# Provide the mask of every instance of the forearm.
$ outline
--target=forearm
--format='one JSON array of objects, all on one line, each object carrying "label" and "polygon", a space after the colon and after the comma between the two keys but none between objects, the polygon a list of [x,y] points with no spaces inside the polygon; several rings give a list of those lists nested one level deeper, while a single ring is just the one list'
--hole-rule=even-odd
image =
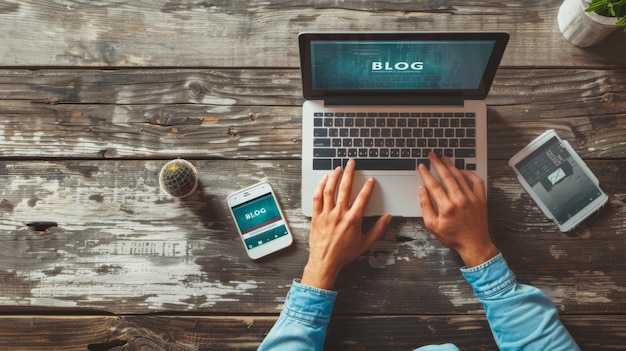
[{"label": "forearm", "polygon": [[259,351],[274,350],[291,350],[295,351],[314,350],[323,350],[328,325],[337,293],[332,291],[324,290],[303,285],[295,279],[287,296],[283,310],[278,320],[272,328],[258,349]]},{"label": "forearm", "polygon": [[542,291],[534,287],[518,283],[501,255],[499,255],[479,266],[461,270],[464,276],[472,286],[476,295],[483,305],[496,342],[501,350],[580,350],[560,321],[556,307]]}]

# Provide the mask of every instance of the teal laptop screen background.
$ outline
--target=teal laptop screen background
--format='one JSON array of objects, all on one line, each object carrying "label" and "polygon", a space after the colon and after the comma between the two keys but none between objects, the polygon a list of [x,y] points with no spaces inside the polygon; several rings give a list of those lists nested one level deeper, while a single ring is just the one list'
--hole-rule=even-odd
[{"label": "teal laptop screen background", "polygon": [[312,40],[310,45],[312,72],[312,88],[318,90],[451,90],[478,89],[485,70],[495,45],[495,40],[453,41],[359,41],[342,40],[338,41]]}]

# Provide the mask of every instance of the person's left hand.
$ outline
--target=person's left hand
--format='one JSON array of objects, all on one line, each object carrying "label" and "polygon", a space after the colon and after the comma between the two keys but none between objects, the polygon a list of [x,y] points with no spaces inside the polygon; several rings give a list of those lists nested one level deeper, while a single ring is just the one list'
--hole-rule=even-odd
[{"label": "person's left hand", "polygon": [[376,182],[372,177],[365,183],[351,206],[350,201],[355,164],[355,160],[350,160],[347,165],[345,171],[339,167],[333,171],[330,175],[323,178],[315,191],[311,227],[309,237],[310,255],[304,270],[301,282],[306,285],[322,289],[332,290],[341,269],[356,259],[370,248],[383,234],[392,217],[388,214],[381,216],[367,233],[362,233],[362,224],[364,212]]}]

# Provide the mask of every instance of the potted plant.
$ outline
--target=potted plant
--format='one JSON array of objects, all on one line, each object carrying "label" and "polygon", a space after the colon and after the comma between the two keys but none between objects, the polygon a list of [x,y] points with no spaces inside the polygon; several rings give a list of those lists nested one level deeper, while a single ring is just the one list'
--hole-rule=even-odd
[{"label": "potted plant", "polygon": [[565,0],[562,4],[559,10],[558,17],[559,29],[568,41],[574,45],[581,47],[589,47],[597,44],[605,38],[619,26],[626,26],[626,0]]}]

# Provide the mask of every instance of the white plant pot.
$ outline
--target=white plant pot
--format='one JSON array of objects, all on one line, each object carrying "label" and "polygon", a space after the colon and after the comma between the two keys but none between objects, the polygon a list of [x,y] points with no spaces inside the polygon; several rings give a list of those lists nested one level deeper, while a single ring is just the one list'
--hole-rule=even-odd
[{"label": "white plant pot", "polygon": [[579,47],[589,47],[597,44],[618,28],[615,24],[618,18],[602,16],[594,12],[584,12],[588,6],[589,0],[564,0],[558,12],[558,20],[559,28],[565,38],[572,44]]}]

